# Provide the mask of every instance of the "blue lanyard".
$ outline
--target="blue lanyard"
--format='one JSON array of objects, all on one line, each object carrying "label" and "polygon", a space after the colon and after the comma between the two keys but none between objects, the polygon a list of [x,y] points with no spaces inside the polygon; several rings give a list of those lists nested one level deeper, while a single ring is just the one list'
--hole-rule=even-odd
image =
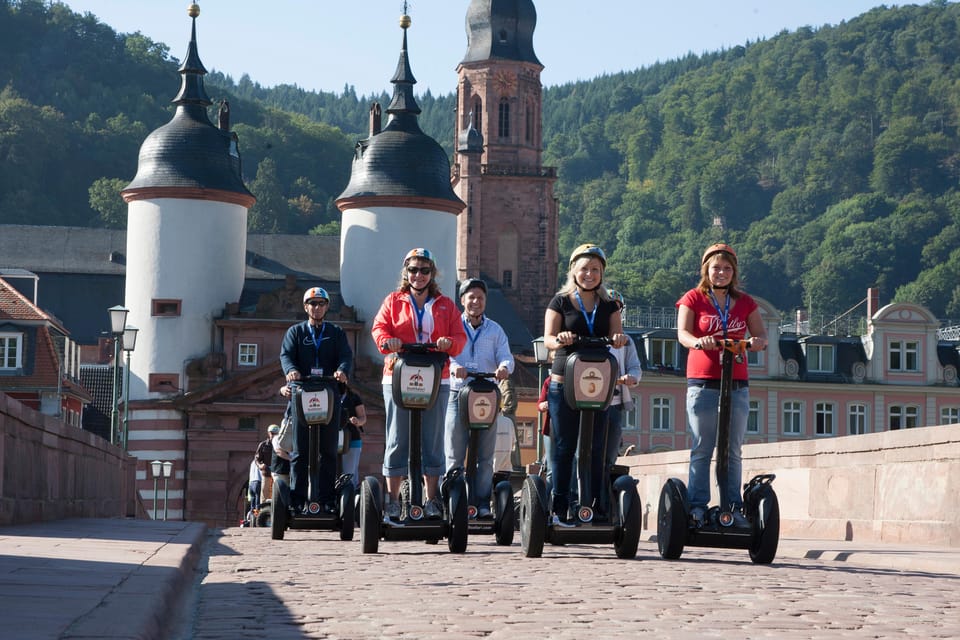
[{"label": "blue lanyard", "polygon": [[730,301],[730,295],[728,291],[725,300],[725,307],[723,311],[721,311],[719,303],[714,293],[712,288],[708,291],[721,321],[723,330],[723,338],[726,340],[727,336]]},{"label": "blue lanyard", "polygon": [[582,314],[587,324],[588,329],[591,336],[594,336],[594,326],[597,310],[599,306],[599,300],[595,301],[595,306],[590,314],[587,313],[584,306],[579,290],[575,291],[575,296],[578,302]]},{"label": "blue lanyard", "polygon": [[315,362],[314,367],[319,369],[320,365],[319,361],[320,343],[322,341],[325,328],[325,322],[321,322],[319,337],[315,332],[314,326],[310,323],[307,324],[314,342],[315,354]]},{"label": "blue lanyard", "polygon": [[417,342],[420,343],[424,342],[423,337],[423,319],[426,308],[426,305],[430,300],[429,294],[422,309],[418,306],[413,294],[409,294],[410,300],[414,308],[416,316]]},{"label": "blue lanyard", "polygon": [[462,323],[465,329],[465,331],[470,342],[470,352],[471,358],[475,358],[475,345],[482,329],[485,325],[485,318],[481,319],[481,323],[475,330],[465,317],[462,317]]}]

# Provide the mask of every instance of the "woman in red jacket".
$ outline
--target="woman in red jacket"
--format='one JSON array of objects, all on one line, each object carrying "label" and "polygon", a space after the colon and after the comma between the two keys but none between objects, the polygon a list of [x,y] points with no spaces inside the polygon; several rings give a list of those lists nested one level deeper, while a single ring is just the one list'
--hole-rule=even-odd
[{"label": "woman in red jacket", "polygon": [[[409,429],[409,412],[393,403],[392,376],[393,363],[402,344],[436,342],[437,349],[453,356],[459,355],[466,343],[466,336],[456,304],[442,293],[436,281],[437,271],[431,252],[422,248],[412,250],[404,257],[399,288],[386,296],[372,325],[372,335],[376,345],[385,358],[382,383],[386,417],[386,436],[383,471],[387,486],[386,515],[394,520],[400,517],[399,491],[402,481],[408,475]],[[422,414],[422,458],[426,497],[424,512],[428,518],[439,518],[442,514],[438,482],[445,469],[443,432],[449,393],[449,364],[444,364],[439,395],[432,408]]]}]

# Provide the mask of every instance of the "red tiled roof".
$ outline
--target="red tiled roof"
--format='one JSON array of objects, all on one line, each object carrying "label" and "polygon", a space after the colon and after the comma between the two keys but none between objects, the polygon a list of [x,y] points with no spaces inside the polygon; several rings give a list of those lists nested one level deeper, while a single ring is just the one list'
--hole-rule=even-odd
[{"label": "red tiled roof", "polygon": [[7,282],[0,277],[0,320],[28,321],[35,322],[41,321],[50,323],[64,334],[68,333],[58,320],[40,309]]}]

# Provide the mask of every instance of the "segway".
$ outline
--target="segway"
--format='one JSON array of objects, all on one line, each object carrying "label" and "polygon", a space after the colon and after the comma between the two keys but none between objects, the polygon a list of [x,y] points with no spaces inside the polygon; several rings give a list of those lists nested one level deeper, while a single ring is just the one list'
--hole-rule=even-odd
[{"label": "segway", "polygon": [[[564,399],[571,408],[580,412],[578,451],[578,487],[580,506],[572,523],[562,523],[550,514],[551,510],[545,481],[539,475],[526,477],[523,485],[520,508],[520,526],[522,551],[526,557],[541,557],[545,541],[554,544],[613,544],[617,557],[624,559],[636,557],[641,530],[642,507],[636,483],[624,466],[614,465],[603,474],[605,487],[592,487],[591,467],[593,455],[605,456],[605,451],[592,452],[593,433],[596,414],[605,410],[610,405],[619,371],[619,363],[607,347],[610,343],[610,338],[581,337],[577,340],[583,346],[568,356],[564,372]],[[602,491],[609,494],[609,511],[604,517],[594,511],[601,503]]]},{"label": "segway", "polygon": [[436,351],[436,343],[408,343],[402,345],[395,362],[392,377],[393,400],[398,406],[409,410],[408,480],[401,489],[401,514],[399,522],[384,517],[384,497],[378,478],[371,476],[365,477],[360,489],[360,515],[361,545],[363,553],[378,553],[379,540],[422,540],[433,544],[446,537],[450,553],[462,553],[466,550],[468,534],[468,509],[466,484],[460,468],[448,470],[441,481],[440,494],[443,504],[443,516],[438,519],[426,519],[424,511],[424,490],[422,482],[422,413],[433,406],[437,399],[443,367],[447,358],[445,353]]},{"label": "segway", "polygon": [[458,404],[460,421],[470,434],[465,471],[468,500],[468,534],[494,535],[498,545],[509,546],[513,542],[515,527],[515,516],[513,494],[510,480],[500,480],[494,484],[490,503],[492,518],[478,518],[479,497],[474,489],[478,472],[478,451],[481,432],[494,428],[498,419],[501,395],[498,385],[492,381],[495,373],[467,372],[468,379],[458,392]]},{"label": "segway", "polygon": [[333,511],[325,511],[319,500],[320,429],[340,429],[339,417],[340,403],[337,382],[333,377],[321,376],[311,376],[302,381],[287,383],[291,390],[290,402],[294,434],[301,429],[308,429],[307,471],[308,479],[307,501],[302,512],[292,513],[290,486],[281,478],[275,478],[271,500],[271,537],[276,540],[282,540],[286,529],[339,530],[341,540],[348,541],[353,539],[355,526],[354,505],[356,493],[351,475],[338,473],[334,488],[336,499]]},{"label": "segway", "polygon": [[[659,499],[657,539],[659,554],[666,559],[676,559],[680,557],[685,546],[748,549],[751,560],[757,564],[770,564],[775,557],[779,538],[780,519],[778,499],[771,485],[775,474],[759,474],[743,486],[743,513],[749,525],[737,527],[728,505],[714,506],[707,509],[702,522],[692,519],[686,486],[678,478],[669,478],[663,487]],[[722,348],[721,365],[720,398],[718,412],[716,479],[719,489],[727,469],[734,360],[742,361],[750,341],[725,339],[719,342]]]}]

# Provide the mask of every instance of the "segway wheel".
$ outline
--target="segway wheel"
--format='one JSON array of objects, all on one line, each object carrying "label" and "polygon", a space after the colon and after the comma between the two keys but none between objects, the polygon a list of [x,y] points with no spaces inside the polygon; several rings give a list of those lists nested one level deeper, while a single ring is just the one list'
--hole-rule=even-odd
[{"label": "segway wheel", "polygon": [[759,496],[755,504],[757,509],[749,508],[754,513],[747,513],[748,517],[752,519],[753,531],[749,552],[752,562],[756,564],[769,564],[774,560],[778,546],[780,525],[780,516],[778,499],[772,487],[765,485],[759,489]]},{"label": "segway wheel", "polygon": [[546,528],[547,508],[545,503],[546,487],[541,478],[530,476],[525,479],[522,490],[520,508],[520,523],[521,545],[524,556],[530,558],[541,557],[546,535]]},{"label": "segway wheel", "polygon": [[355,520],[354,516],[355,500],[355,490],[352,479],[344,483],[340,491],[338,504],[340,521],[340,540],[347,541],[353,540],[354,536]]},{"label": "segway wheel", "polygon": [[272,500],[269,500],[262,504],[255,522],[255,526],[260,527],[270,527],[272,522],[271,513],[272,509],[271,506]]},{"label": "segway wheel", "polygon": [[377,553],[379,544],[381,523],[382,517],[380,506],[382,502],[381,488],[377,479],[371,476],[364,479],[360,491],[360,531],[362,552],[366,554]]},{"label": "segway wheel", "polygon": [[638,491],[630,476],[620,476],[628,481],[623,484],[629,487],[621,487],[615,486],[620,515],[620,521],[619,528],[614,545],[617,557],[623,559],[634,559],[637,553],[640,538],[642,522],[642,507]]},{"label": "segway wheel", "polygon": [[283,540],[285,531],[287,524],[288,510],[288,506],[284,500],[283,481],[277,478],[273,485],[271,501],[271,508],[272,514],[270,526],[271,528],[271,538],[274,540]]},{"label": "segway wheel", "polygon": [[501,546],[508,546],[512,544],[515,531],[515,514],[512,488],[508,480],[497,484],[494,490],[496,513],[496,517],[494,526],[496,543]]},{"label": "segway wheel", "polygon": [[[449,530],[447,539],[449,551],[453,553],[464,553],[467,547],[468,537],[468,506],[466,496],[466,487],[462,486],[460,491],[451,491],[449,500],[448,509],[450,515]],[[462,475],[456,481],[465,485]]]},{"label": "segway wheel", "polygon": [[662,558],[671,560],[680,558],[686,541],[687,527],[687,511],[685,501],[686,489],[681,481],[671,478],[666,482],[661,491],[658,508],[657,535],[658,549]]}]

